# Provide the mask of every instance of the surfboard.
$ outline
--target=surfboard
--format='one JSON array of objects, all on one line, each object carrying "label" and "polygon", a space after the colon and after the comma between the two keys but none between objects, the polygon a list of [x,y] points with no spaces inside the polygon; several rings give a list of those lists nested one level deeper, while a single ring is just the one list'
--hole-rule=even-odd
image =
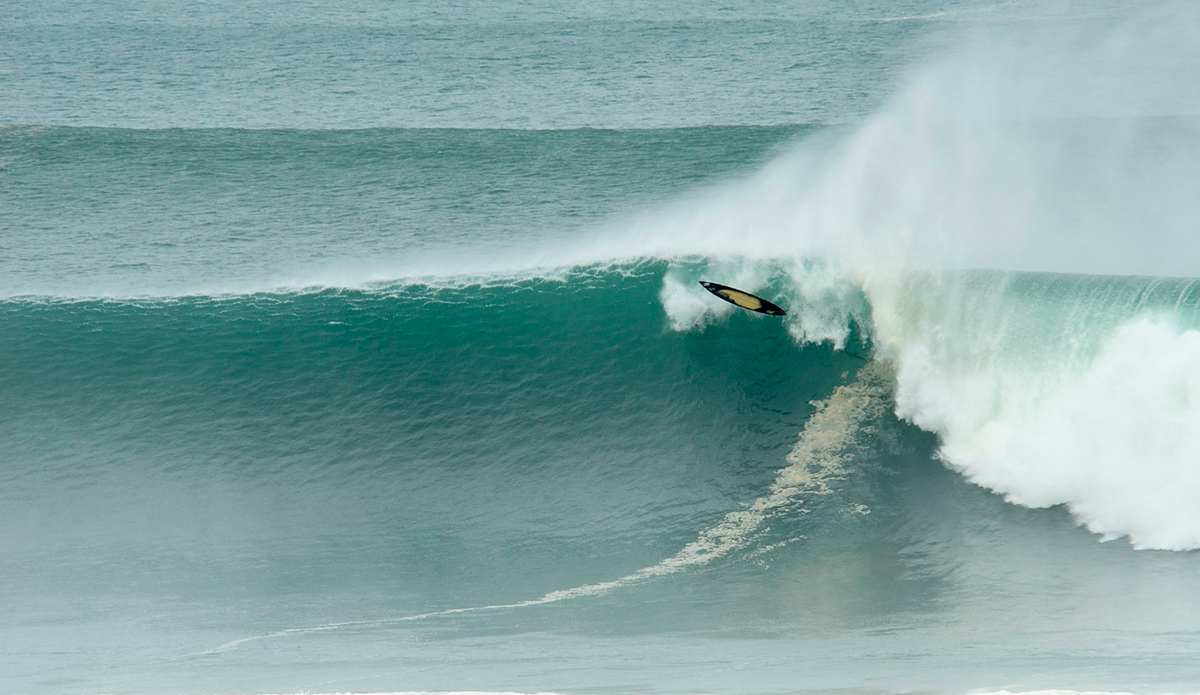
[{"label": "surfboard", "polygon": [[698,281],[704,288],[721,299],[743,308],[760,313],[775,316],[781,316],[786,315],[786,311],[774,303],[743,291],[725,285],[704,281]]}]

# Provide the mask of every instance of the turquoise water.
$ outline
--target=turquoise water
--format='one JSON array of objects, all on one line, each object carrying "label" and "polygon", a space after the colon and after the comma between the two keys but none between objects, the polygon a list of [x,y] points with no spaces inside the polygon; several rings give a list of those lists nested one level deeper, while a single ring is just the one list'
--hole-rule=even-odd
[{"label": "turquoise water", "polygon": [[0,132],[9,198],[3,294],[171,295],[391,280],[429,269],[456,270],[492,253],[517,261],[578,235],[579,227],[651,205],[716,177],[733,175],[770,156],[809,126],[778,126],[643,130],[566,130],[560,131],[413,129],[319,130],[40,128],[12,127]]},{"label": "turquoise water", "polygon": [[[1200,670],[1200,290],[1196,251],[1200,17],[1187,5],[938,2],[640,5],[622,3],[280,4],[87,2],[13,8],[0,23],[0,264],[0,693],[403,692],[709,693],[1082,691],[1195,693]],[[737,310],[703,291],[701,278],[744,287],[786,307],[784,320]]]}]

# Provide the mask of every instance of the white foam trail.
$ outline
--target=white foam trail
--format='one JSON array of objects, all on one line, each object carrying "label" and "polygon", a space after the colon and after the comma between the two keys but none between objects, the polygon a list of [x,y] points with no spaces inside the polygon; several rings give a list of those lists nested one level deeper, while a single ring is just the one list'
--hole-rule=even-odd
[{"label": "white foam trail", "polygon": [[880,418],[890,411],[893,376],[888,366],[873,362],[861,367],[854,383],[840,387],[826,400],[815,404],[816,410],[806,423],[795,445],[786,458],[788,465],[781,469],[767,492],[743,509],[726,514],[720,522],[705,530],[673,556],[620,578],[551,592],[537,598],[511,603],[449,609],[401,617],[332,623],[313,627],[291,628],[230,641],[214,649],[191,656],[216,654],[236,649],[248,643],[290,636],[350,628],[386,626],[456,615],[518,609],[604,594],[623,587],[708,564],[748,545],[766,520],[774,513],[792,506],[797,500],[810,496],[824,496],[833,493],[833,484],[848,475],[845,465],[861,435],[872,433]]},{"label": "white foam trail", "polygon": [[[915,73],[896,100],[842,143],[806,143],[747,180],[702,190],[656,213],[615,221],[602,233],[514,259],[477,259],[466,275],[526,277],[557,269],[645,259],[703,258],[792,265],[800,299],[813,261],[868,292],[879,344],[897,366],[899,414],[942,436],[947,460],[975,480],[1028,505],[1067,504],[1088,527],[1108,537],[1128,534],[1138,547],[1200,548],[1200,477],[1193,462],[1200,459],[1200,335],[1144,318],[1113,328],[1088,327],[1057,342],[1046,338],[1044,324],[1025,331],[967,335],[960,324],[920,314],[928,307],[895,287],[916,268],[978,267],[1063,272],[1200,276],[1200,237],[1194,234],[1200,206],[1193,184],[1200,155],[1200,134],[1193,120],[1164,121],[1162,117],[1200,114],[1200,12],[1185,3],[1167,3],[1149,15],[1077,31],[1057,24],[1036,35],[974,36],[966,48]],[[229,642],[217,652],[268,637],[539,605],[608,591],[710,562],[744,546],[769,514],[804,494],[825,494],[841,469],[845,448],[886,399],[869,369],[858,383],[841,390],[813,417],[768,494],[704,532],[672,558],[618,579],[556,592],[528,601],[283,631]],[[708,312],[682,291],[683,280],[669,279],[662,294],[673,324],[680,330],[702,325]],[[1029,363],[1029,344],[1050,352],[1077,337],[1105,340],[1094,354],[1075,353],[1075,364]],[[803,315],[788,328],[801,339],[833,339],[836,313]],[[990,316],[978,306],[1002,295],[959,293],[951,286],[939,301],[963,315]],[[369,279],[461,276],[464,263],[454,267],[376,269]],[[354,272],[328,284],[354,286]]]}]

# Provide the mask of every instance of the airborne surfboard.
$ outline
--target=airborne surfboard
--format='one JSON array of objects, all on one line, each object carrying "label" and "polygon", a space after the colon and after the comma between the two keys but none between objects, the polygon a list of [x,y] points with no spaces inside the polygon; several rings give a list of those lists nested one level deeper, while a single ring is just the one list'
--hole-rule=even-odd
[{"label": "airborne surfboard", "polygon": [[702,281],[698,282],[707,290],[718,297],[737,306],[756,312],[774,316],[781,316],[786,315],[786,311],[772,302],[737,289],[716,283]]}]

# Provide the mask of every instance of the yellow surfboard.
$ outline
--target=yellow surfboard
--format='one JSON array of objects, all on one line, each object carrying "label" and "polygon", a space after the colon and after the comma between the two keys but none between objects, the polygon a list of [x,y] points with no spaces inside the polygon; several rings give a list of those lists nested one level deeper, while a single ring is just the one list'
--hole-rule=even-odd
[{"label": "yellow surfboard", "polygon": [[769,301],[737,289],[716,283],[700,281],[701,285],[707,290],[722,299],[743,308],[760,313],[776,316],[786,315],[786,310]]}]

